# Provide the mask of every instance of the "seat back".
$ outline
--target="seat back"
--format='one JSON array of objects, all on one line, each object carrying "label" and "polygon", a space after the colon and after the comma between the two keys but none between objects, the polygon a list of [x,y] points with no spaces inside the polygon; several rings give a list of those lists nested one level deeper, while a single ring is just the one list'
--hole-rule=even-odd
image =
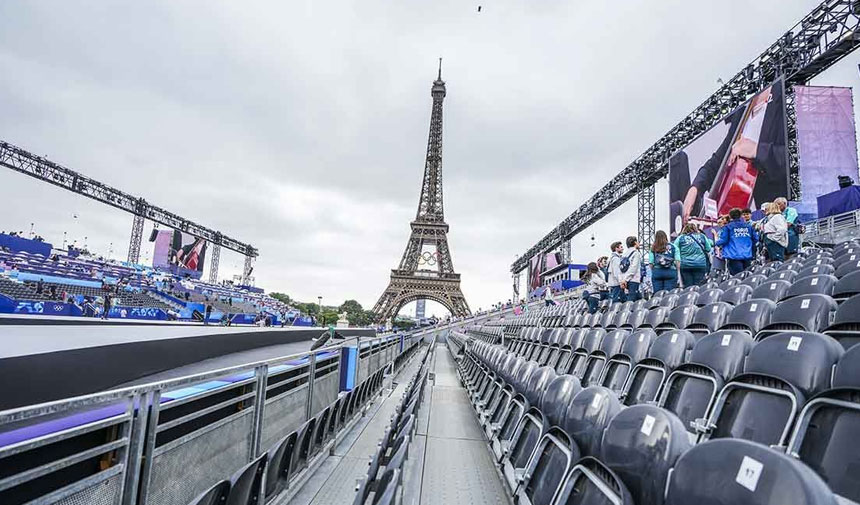
[{"label": "seat back", "polygon": [[818,265],[812,264],[801,269],[798,273],[798,278],[802,278],[811,275],[817,275],[822,274],[835,275],[835,268],[830,264],[822,264]]},{"label": "seat back", "polygon": [[626,318],[615,326],[619,327],[637,328],[644,322],[647,317],[649,312],[647,308],[641,307],[634,310],[627,314]]},{"label": "seat back", "polygon": [[679,295],[670,293],[663,295],[660,301],[660,306],[670,309],[670,310],[677,306],[679,302]]},{"label": "seat back", "polygon": [[719,300],[736,306],[750,299],[753,289],[750,285],[738,284],[726,290]]},{"label": "seat back", "polygon": [[695,314],[689,326],[697,330],[702,329],[707,330],[706,333],[712,332],[722,326],[733,308],[733,306],[725,302],[716,302],[700,308]]},{"label": "seat back", "polygon": [[266,491],[265,495],[269,497],[276,493],[282,482],[289,479],[290,471],[289,467],[295,447],[297,436],[297,432],[293,432],[279,441],[268,451],[268,460],[266,474]]},{"label": "seat back", "polygon": [[565,413],[568,405],[573,397],[582,389],[578,378],[569,374],[563,374],[557,376],[554,380],[547,385],[540,406],[541,410],[545,415],[550,426],[559,426],[563,422]]},{"label": "seat back", "polygon": [[540,405],[542,396],[546,388],[557,376],[555,370],[549,366],[543,366],[533,372],[528,381],[524,393],[526,397],[531,405]]},{"label": "seat back", "polygon": [[693,305],[697,305],[697,301],[700,295],[698,291],[691,291],[680,294],[678,300],[677,307]]},{"label": "seat back", "polygon": [[769,275],[766,281],[784,280],[790,283],[794,281],[797,277],[797,271],[788,269],[782,269],[784,270],[779,270]]},{"label": "seat back", "polygon": [[685,427],[679,418],[667,410],[651,405],[636,405],[623,410],[611,420],[603,435],[600,459],[620,477],[637,503],[662,505],[667,477],[678,458],[692,446]]},{"label": "seat back", "polygon": [[856,270],[838,279],[833,291],[833,297],[839,300],[845,300],[856,294],[860,293],[860,270]]},{"label": "seat back", "polygon": [[573,467],[563,480],[553,505],[633,505],[634,501],[626,487],[619,477],[611,470],[594,457],[582,457]]},{"label": "seat back", "polygon": [[836,505],[836,500],[826,484],[814,472],[797,460],[764,446],[740,439],[711,440],[698,445],[681,455],[675,467],[666,492],[666,505],[718,505],[733,504],[756,505]]},{"label": "seat back", "polygon": [[[641,327],[646,327],[655,328],[664,322],[667,318],[671,310],[672,309],[663,305],[650,309],[648,315],[640,326]],[[667,295],[671,297],[675,295]]]},{"label": "seat back", "polygon": [[685,306],[679,306],[672,310],[666,322],[660,326],[681,329],[685,329],[692,321],[698,311],[698,307],[694,305],[687,305]]},{"label": "seat back", "polygon": [[816,293],[831,296],[837,280],[836,276],[825,274],[811,275],[804,277],[798,277],[793,283],[791,287],[784,297],[788,298],[805,294],[811,294]]},{"label": "seat back", "polygon": [[531,407],[520,420],[515,434],[511,441],[511,447],[508,455],[508,459],[514,469],[520,470],[525,468],[531,455],[537,446],[540,439],[549,427],[548,423],[540,410],[535,407]]},{"label": "seat back", "polygon": [[741,284],[749,286],[754,289],[757,287],[767,279],[767,276],[762,274],[753,274],[744,279]]},{"label": "seat back", "polygon": [[829,326],[831,313],[837,309],[837,304],[830,296],[819,294],[807,294],[790,298],[778,304],[771,316],[771,322],[758,333],[756,338],[760,340],[770,334],[786,331],[799,331],[818,332]]},{"label": "seat back", "polygon": [[742,372],[746,358],[754,347],[754,342],[751,336],[746,332],[737,330],[721,330],[706,336],[695,343],[689,362],[707,366],[719,375],[722,379],[727,380]]},{"label": "seat back", "polygon": [[189,505],[223,505],[225,504],[230,491],[230,481],[226,480],[222,480],[214,485],[190,502]]},{"label": "seat back", "polygon": [[717,288],[705,289],[707,290],[700,291],[697,299],[696,304],[701,307],[717,302],[723,294],[723,290]]},{"label": "seat back", "polygon": [[766,299],[777,302],[784,298],[791,285],[790,281],[784,280],[767,280],[752,291],[751,299]]},{"label": "seat back", "polygon": [[243,467],[232,476],[230,490],[226,505],[255,505],[259,503],[268,455],[264,453],[257,458]]},{"label": "seat back", "polygon": [[373,498],[372,505],[390,505],[394,503],[397,495],[396,490],[400,484],[401,474],[401,469],[393,468],[385,471],[379,480],[376,491]]},{"label": "seat back", "polygon": [[614,392],[607,388],[599,386],[591,386],[583,389],[573,397],[569,404],[561,427],[571,436],[584,455],[600,455],[600,444],[603,431],[613,417],[621,410],[622,406]]},{"label": "seat back", "polygon": [[756,344],[750,352],[745,363],[744,372],[781,378],[800,390],[805,396],[809,397],[829,387],[831,374],[835,365],[844,352],[843,348],[832,338],[822,334],[807,332],[787,332],[769,336]]},{"label": "seat back", "polygon": [[752,299],[735,307],[729,315],[726,322],[720,329],[739,329],[747,331],[753,335],[770,322],[771,314],[776,307],[776,303],[765,299]]},{"label": "seat back", "polygon": [[838,278],[841,278],[854,272],[860,270],[860,254],[857,254],[857,259],[842,263],[838,265],[835,272],[835,276]]},{"label": "seat back", "polygon": [[[520,488],[520,496],[524,496],[531,505],[551,505],[564,477],[580,457],[579,449],[564,431],[557,427],[552,427],[541,437],[533,457],[525,471],[525,479]],[[519,504],[525,501],[519,498]]]}]

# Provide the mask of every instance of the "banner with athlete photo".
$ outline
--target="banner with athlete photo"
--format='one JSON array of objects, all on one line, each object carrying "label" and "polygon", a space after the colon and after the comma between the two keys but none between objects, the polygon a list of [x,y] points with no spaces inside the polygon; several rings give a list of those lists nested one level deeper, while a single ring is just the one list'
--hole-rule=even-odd
[{"label": "banner with athlete photo", "polygon": [[530,291],[538,288],[541,284],[541,271],[542,255],[538,254],[530,259],[529,276],[529,287]]},{"label": "banner with athlete photo", "polygon": [[714,223],[719,216],[725,215],[733,208],[757,210],[765,203],[789,195],[789,184],[784,91],[784,81],[778,80],[763,90],[670,158],[669,172],[670,229],[673,236],[679,234],[688,220],[704,226]]}]

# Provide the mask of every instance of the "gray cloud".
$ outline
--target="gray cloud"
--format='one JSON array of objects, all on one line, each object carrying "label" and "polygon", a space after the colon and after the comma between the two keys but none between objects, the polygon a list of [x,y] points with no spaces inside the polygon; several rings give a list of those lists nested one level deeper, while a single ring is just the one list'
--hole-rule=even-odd
[{"label": "gray cloud", "polygon": [[[509,263],[716,89],[716,78],[732,75],[817,3],[813,0],[730,0],[714,3],[672,1],[580,2],[486,1],[479,15],[474,4],[447,0],[439,2],[202,2],[100,3],[62,1],[0,4],[0,65],[8,71],[0,82],[0,137],[258,246],[262,252],[255,273],[260,285],[310,300],[320,294],[333,301],[351,297],[372,306],[401,255],[417,203],[429,120],[429,90],[438,56],[443,56],[448,92],[445,111],[445,201],[454,265],[463,275],[463,287],[473,309],[510,296]],[[64,230],[106,252],[112,241],[115,256],[125,257],[131,218],[7,171],[0,180],[4,228],[28,228],[30,221],[49,239],[60,243]],[[598,245],[635,231],[635,204],[617,210],[595,234]],[[857,77],[852,63],[832,69],[825,84],[852,85]],[[594,255],[586,236],[574,240],[574,257],[583,261]],[[241,257],[225,253],[221,274],[229,275],[241,269]]]}]

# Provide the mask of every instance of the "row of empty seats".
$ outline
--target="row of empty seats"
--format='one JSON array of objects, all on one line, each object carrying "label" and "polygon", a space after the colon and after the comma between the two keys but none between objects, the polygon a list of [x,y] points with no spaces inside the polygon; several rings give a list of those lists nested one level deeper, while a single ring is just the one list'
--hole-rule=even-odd
[{"label": "row of empty seats", "polygon": [[408,457],[408,450],[416,429],[418,408],[422,405],[429,374],[431,359],[435,347],[435,338],[422,354],[420,367],[410,380],[405,392],[400,399],[396,410],[377,445],[377,449],[370,459],[367,475],[358,484],[353,505],[391,505],[399,502],[402,495],[402,478],[403,466]]}]

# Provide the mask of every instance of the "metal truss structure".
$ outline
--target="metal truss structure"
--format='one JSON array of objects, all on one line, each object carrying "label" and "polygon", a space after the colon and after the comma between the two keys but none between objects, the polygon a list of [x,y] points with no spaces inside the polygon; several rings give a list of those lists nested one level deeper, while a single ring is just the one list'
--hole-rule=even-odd
[{"label": "metal truss structure", "polygon": [[[780,77],[785,79],[788,108],[789,164],[793,198],[800,194],[799,177],[797,170],[797,151],[791,85],[805,83],[857,48],[860,42],[860,2],[853,0],[826,0],[784,34],[754,60],[724,84],[711,96],[570,215],[513,263],[510,270],[514,273],[524,270],[535,255],[553,249],[582,231],[640,192],[651,187],[668,173],[668,161],[672,154],[684,147],[760,90]],[[653,230],[653,192],[640,198],[639,221],[640,238],[644,229]]]},{"label": "metal truss structure", "polygon": [[443,101],[446,95],[445,83],[441,78],[441,59],[439,73],[431,88],[431,95],[433,100],[423,182],[416,218],[411,223],[412,232],[398,268],[392,270],[390,283],[372,310],[380,321],[395,317],[402,305],[421,299],[436,301],[448,309],[452,315],[458,317],[470,315],[470,310],[460,288],[460,275],[455,273],[447,241],[448,225],[444,221],[442,174]]},{"label": "metal truss structure", "polygon": [[[223,235],[219,232],[205,227],[147,202],[142,198],[136,197],[86,176],[6,142],[0,141],[0,165],[40,180],[60,187],[130,213],[134,216],[130,241],[128,260],[137,264],[139,260],[145,218],[206,240],[215,246],[222,246],[251,258],[258,256],[257,248]],[[213,261],[215,272],[214,277],[217,278],[217,261]]]}]

